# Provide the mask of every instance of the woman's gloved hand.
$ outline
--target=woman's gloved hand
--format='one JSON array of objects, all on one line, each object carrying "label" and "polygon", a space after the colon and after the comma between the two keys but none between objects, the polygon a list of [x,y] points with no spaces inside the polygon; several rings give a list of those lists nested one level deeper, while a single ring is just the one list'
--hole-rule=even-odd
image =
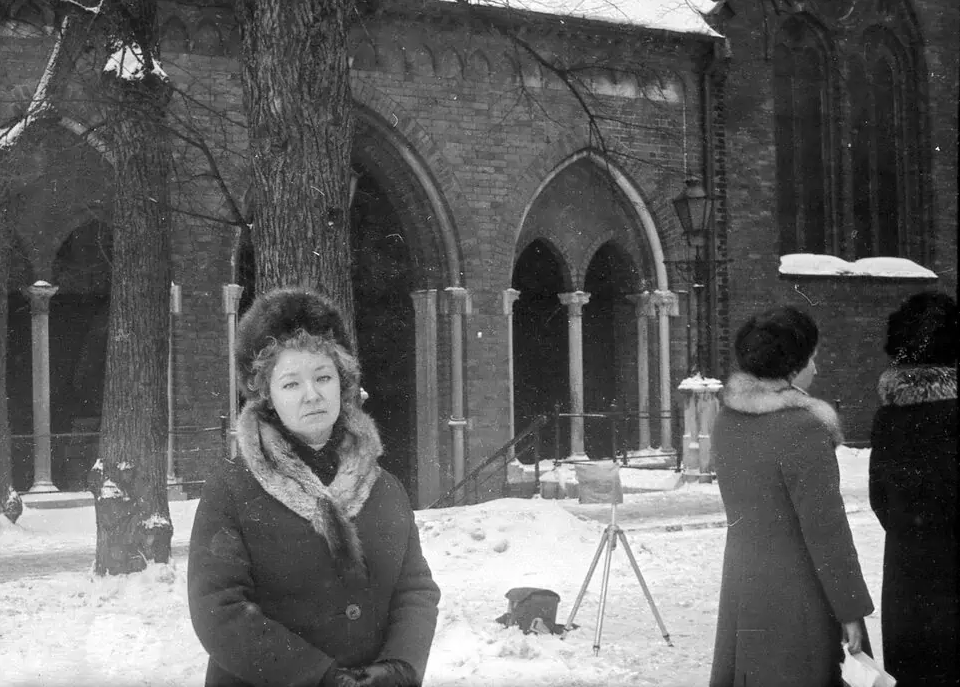
[{"label": "woman's gloved hand", "polygon": [[421,687],[414,668],[404,661],[397,659],[387,659],[370,665],[362,669],[360,679],[357,683],[358,687]]},{"label": "woman's gloved hand", "polygon": [[358,687],[362,684],[361,681],[362,674],[359,670],[342,668],[335,667],[327,671],[323,678],[320,687]]}]

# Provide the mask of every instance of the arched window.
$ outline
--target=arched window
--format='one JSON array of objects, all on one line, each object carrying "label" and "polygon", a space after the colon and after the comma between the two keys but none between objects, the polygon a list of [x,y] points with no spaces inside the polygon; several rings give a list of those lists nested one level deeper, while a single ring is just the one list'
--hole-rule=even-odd
[{"label": "arched window", "polygon": [[923,257],[921,206],[921,166],[919,140],[920,113],[914,66],[902,44],[887,29],[873,28],[865,33],[862,52],[850,61],[850,95],[853,192],[852,199],[854,242],[856,257],[884,256]]},{"label": "arched window", "polygon": [[778,220],[781,254],[801,252],[814,253],[836,253],[837,247],[831,188],[835,178],[832,172],[833,158],[829,143],[831,137],[830,120],[829,75],[825,49],[818,36],[807,23],[795,17],[784,24],[780,41],[774,51],[774,100]]}]

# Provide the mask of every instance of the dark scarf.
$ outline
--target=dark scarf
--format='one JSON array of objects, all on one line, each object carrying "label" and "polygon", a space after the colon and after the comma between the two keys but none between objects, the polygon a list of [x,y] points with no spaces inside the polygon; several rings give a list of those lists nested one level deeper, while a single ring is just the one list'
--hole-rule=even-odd
[{"label": "dark scarf", "polygon": [[301,439],[287,428],[282,422],[274,409],[265,406],[259,409],[259,414],[262,420],[272,426],[290,446],[296,455],[321,481],[323,485],[329,486],[335,477],[339,467],[339,457],[337,447],[339,447],[344,437],[344,428],[342,420],[338,418],[334,425],[332,432],[327,442],[319,449],[315,449]]}]

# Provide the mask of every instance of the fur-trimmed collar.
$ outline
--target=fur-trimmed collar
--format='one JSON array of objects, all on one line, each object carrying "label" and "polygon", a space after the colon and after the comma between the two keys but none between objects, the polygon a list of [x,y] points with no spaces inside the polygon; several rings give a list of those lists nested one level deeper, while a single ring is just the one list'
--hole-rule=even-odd
[{"label": "fur-trimmed collar", "polygon": [[878,385],[878,389],[881,405],[890,405],[903,406],[923,403],[957,399],[957,371],[956,367],[928,366],[914,366],[890,367],[881,374]]},{"label": "fur-trimmed collar", "polygon": [[810,396],[806,392],[784,380],[761,379],[743,372],[735,372],[730,376],[722,393],[724,405],[740,412],[758,415],[771,413],[792,408],[802,408],[808,410],[824,424],[837,446],[843,443],[843,435],[838,415],[828,403]]},{"label": "fur-trimmed collar", "polygon": [[267,493],[295,513],[309,522],[317,533],[325,538],[345,580],[366,578],[366,567],[354,520],[366,502],[379,475],[377,460],[383,452],[380,438],[373,420],[361,410],[346,405],[342,407],[343,437],[338,450],[339,464],[336,475],[326,487],[312,470],[298,457],[294,448],[277,429],[264,419],[262,400],[247,404],[240,415],[237,434],[240,453],[247,467]]}]

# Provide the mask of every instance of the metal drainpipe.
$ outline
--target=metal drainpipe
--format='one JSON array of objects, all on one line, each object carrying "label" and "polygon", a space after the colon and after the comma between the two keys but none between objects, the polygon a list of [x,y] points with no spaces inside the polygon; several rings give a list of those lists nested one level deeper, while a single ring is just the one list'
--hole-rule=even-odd
[{"label": "metal drainpipe", "polygon": [[[704,143],[704,171],[706,191],[711,197],[716,195],[714,154],[715,146],[713,116],[712,77],[716,71],[719,60],[717,55],[718,45],[714,43],[709,61],[702,74]],[[718,271],[705,280],[707,287],[707,313],[705,339],[709,349],[708,362],[710,374],[718,374],[719,361],[716,333],[718,329],[718,295],[717,291]],[[717,269],[716,257],[717,253],[716,243],[717,205],[715,200],[711,231],[706,244],[706,254],[707,265]],[[707,370],[701,370],[701,374],[707,376]]]}]

